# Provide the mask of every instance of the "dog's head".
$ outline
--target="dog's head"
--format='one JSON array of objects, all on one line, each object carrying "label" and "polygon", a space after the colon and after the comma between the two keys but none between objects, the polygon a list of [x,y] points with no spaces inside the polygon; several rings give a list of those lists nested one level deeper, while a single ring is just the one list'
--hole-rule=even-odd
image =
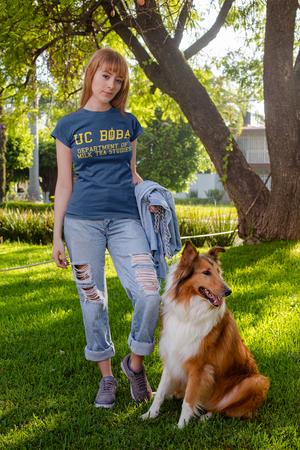
[{"label": "dog's head", "polygon": [[209,302],[212,307],[217,307],[221,306],[223,299],[231,294],[231,290],[227,285],[222,278],[222,273],[218,259],[220,252],[227,252],[223,247],[213,247],[205,254],[200,255],[192,243],[187,240],[179,263],[176,270],[176,279],[177,283],[176,288],[176,297],[179,301],[181,297],[187,299],[197,295]]}]

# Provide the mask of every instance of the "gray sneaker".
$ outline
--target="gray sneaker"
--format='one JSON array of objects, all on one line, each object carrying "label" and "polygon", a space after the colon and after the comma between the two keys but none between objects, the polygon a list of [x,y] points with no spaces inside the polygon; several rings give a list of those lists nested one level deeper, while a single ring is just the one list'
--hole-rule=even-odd
[{"label": "gray sneaker", "polygon": [[118,386],[117,380],[114,377],[108,376],[106,377],[105,377],[101,380],[99,389],[97,395],[95,399],[95,407],[98,408],[98,407],[111,408],[114,406],[115,402],[116,393]]},{"label": "gray sneaker", "polygon": [[134,400],[143,401],[148,400],[153,396],[152,391],[147,379],[145,372],[144,364],[139,372],[134,372],[128,368],[128,362],[130,358],[130,353],[122,360],[121,365],[122,370],[128,379],[130,383],[131,396]]}]

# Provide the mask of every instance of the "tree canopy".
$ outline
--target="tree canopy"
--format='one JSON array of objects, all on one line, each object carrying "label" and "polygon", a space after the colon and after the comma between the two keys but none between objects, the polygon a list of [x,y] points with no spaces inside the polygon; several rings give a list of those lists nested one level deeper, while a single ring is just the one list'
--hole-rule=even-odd
[{"label": "tree canopy", "polygon": [[12,180],[16,182],[22,179],[26,179],[26,176],[22,170],[30,167],[31,163],[32,150],[33,146],[32,137],[28,128],[28,121],[24,119],[23,123],[21,122],[18,127],[14,127],[13,129],[10,129],[6,145],[6,191],[8,190],[9,184]]},{"label": "tree canopy", "polygon": [[179,192],[186,190],[194,174],[201,170],[201,163],[205,157],[205,150],[200,151],[200,142],[189,124],[184,122],[181,116],[178,120],[172,121],[169,117],[162,121],[162,110],[156,109],[155,114],[155,118],[147,121],[145,130],[139,139],[137,151],[137,170],[140,176],[144,179],[150,179],[162,185],[168,189]]}]

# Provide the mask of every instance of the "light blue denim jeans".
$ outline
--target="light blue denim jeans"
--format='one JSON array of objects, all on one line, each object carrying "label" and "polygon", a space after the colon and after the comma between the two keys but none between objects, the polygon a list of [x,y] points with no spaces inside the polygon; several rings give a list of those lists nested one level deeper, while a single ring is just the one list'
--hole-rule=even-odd
[{"label": "light blue denim jeans", "polygon": [[160,286],[146,236],[139,219],[120,219],[84,220],[65,217],[64,226],[64,234],[79,295],[83,316],[87,345],[85,349],[86,360],[97,361],[102,361],[114,356],[114,345],[111,339],[108,314],[108,304],[105,273],[105,250],[108,249],[119,278],[132,304],[134,309],[130,334],[128,340],[128,344],[132,352],[139,355],[149,355],[154,351],[155,341],[153,336],[157,326],[161,299],[159,294]]}]

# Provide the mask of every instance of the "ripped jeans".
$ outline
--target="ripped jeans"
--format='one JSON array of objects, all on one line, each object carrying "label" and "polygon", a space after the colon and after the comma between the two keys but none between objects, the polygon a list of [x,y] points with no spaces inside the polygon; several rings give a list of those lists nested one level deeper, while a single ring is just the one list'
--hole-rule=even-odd
[{"label": "ripped jeans", "polygon": [[84,220],[65,217],[64,226],[65,238],[80,299],[87,342],[85,354],[87,360],[96,361],[102,361],[114,356],[114,345],[111,339],[108,314],[108,304],[105,274],[105,250],[108,249],[119,278],[134,307],[131,329],[128,341],[128,345],[133,353],[146,356],[154,352],[155,340],[153,336],[157,326],[161,299],[159,294],[160,286],[146,236],[139,219],[120,219]]}]

